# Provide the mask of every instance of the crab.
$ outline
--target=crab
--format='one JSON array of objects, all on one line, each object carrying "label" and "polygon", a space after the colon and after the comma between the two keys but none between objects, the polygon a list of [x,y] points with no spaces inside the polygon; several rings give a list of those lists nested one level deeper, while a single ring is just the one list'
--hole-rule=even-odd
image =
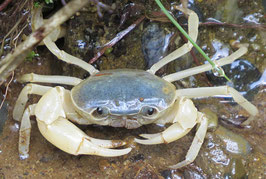
[{"label": "crab", "polygon": [[[58,148],[70,154],[77,155],[81,154],[90,155],[96,155],[108,157],[121,156],[129,153],[132,148],[114,149],[126,145],[126,142],[118,140],[103,140],[90,137],[72,123],[87,125],[95,124],[104,126],[123,127],[130,129],[153,123],[160,124],[173,123],[167,129],[162,132],[154,134],[141,134],[142,139],[135,139],[135,142],[140,144],[149,145],[173,142],[186,135],[193,128],[198,125],[195,136],[184,160],[170,167],[174,169],[188,165],[195,160],[202,145],[207,131],[208,121],[205,115],[197,110],[191,99],[195,97],[221,95],[229,95],[250,114],[250,118],[246,122],[247,125],[258,112],[257,108],[249,102],[237,91],[229,86],[211,87],[203,87],[184,89],[178,89],[171,83],[173,82],[192,75],[207,71],[212,69],[211,64],[206,64],[168,75],[161,78],[155,75],[158,70],[165,65],[183,55],[191,50],[192,44],[188,42],[173,52],[156,63],[147,71],[141,70],[123,69],[99,71],[89,64],[59,49],[54,42],[52,34],[43,40],[43,42],[53,54],[63,61],[79,66],[89,72],[90,76],[85,81],[78,78],[65,76],[53,76],[33,74],[33,73],[23,75],[20,80],[22,82],[30,82],[22,90],[16,102],[13,113],[13,118],[21,122],[19,134],[19,152],[21,156],[27,157],[29,152],[30,134],[31,129],[30,116],[36,116],[37,124],[42,135],[51,143]],[[179,10],[188,15],[188,32],[191,38],[196,41],[198,33],[198,17],[196,13],[186,8],[178,7]],[[238,58],[247,52],[247,45],[239,45],[239,49],[229,56],[215,62],[218,67],[231,63]],[[40,100],[35,104],[31,104],[25,109],[29,94],[36,94],[41,96]],[[61,86],[52,87],[35,84],[35,82],[42,83],[53,83],[74,86],[70,91]],[[40,12],[33,24],[36,28],[43,24],[43,20]]]}]

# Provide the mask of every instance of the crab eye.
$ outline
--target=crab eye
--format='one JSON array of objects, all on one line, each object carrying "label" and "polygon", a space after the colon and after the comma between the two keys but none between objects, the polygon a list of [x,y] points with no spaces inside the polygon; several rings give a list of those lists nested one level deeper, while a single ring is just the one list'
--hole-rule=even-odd
[{"label": "crab eye", "polygon": [[156,113],[157,115],[157,109],[152,107],[143,107],[142,110],[142,114],[145,116],[150,117],[155,115]]},{"label": "crab eye", "polygon": [[103,118],[107,116],[108,116],[109,112],[107,108],[103,107],[98,107],[93,111],[92,115],[97,118]]},{"label": "crab eye", "polygon": [[96,112],[100,115],[104,114],[103,113],[103,109],[100,107],[99,106],[96,110]]},{"label": "crab eye", "polygon": [[147,112],[148,115],[152,115],[155,111],[155,109],[153,108],[149,108]]}]

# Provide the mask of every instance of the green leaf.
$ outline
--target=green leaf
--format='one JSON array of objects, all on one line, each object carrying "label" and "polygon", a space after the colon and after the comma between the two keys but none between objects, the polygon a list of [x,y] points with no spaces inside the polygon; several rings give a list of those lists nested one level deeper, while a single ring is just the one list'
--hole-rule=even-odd
[{"label": "green leaf", "polygon": [[53,0],[45,0],[46,5],[47,4],[49,4],[53,3]]},{"label": "green leaf", "polygon": [[32,61],[32,59],[35,57],[39,57],[39,54],[34,52],[35,51],[32,51],[27,55],[26,60],[27,61],[33,62]]},{"label": "green leaf", "polygon": [[40,2],[34,2],[34,7],[36,8],[40,7]]}]

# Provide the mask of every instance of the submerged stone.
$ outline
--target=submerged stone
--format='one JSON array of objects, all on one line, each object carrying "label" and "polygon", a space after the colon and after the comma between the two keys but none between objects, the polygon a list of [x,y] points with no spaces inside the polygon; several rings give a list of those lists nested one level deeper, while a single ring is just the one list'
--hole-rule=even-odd
[{"label": "submerged stone", "polygon": [[172,36],[172,33],[168,34],[164,31],[164,29],[159,26],[158,23],[150,23],[144,30],[144,32],[142,36],[142,47],[141,45],[142,50],[145,60],[147,68],[149,68],[154,64],[164,57],[168,51],[168,48],[171,36]]},{"label": "submerged stone", "polygon": [[232,82],[233,83],[229,83],[225,78],[216,77],[211,71],[207,72],[206,73],[207,76],[211,83],[216,86],[227,85],[232,87],[243,94],[248,100],[252,100],[254,96],[257,92],[258,91],[258,87],[262,84],[261,78],[262,76],[260,72],[252,63],[247,60],[242,59],[238,59],[232,63],[224,66],[222,67],[225,73],[229,78]]}]

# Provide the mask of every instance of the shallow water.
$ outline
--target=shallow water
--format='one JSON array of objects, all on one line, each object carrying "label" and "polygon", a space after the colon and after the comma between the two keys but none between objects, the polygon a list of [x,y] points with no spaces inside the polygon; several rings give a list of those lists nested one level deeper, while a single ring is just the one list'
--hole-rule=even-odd
[{"label": "shallow water", "polygon": [[[204,143],[197,158],[192,164],[177,170],[170,170],[166,167],[183,160],[195,134],[195,128],[184,137],[172,143],[150,146],[139,145],[132,142],[134,138],[143,133],[154,133],[164,130],[165,126],[151,125],[132,130],[97,126],[78,126],[90,136],[105,139],[125,139],[133,149],[131,153],[122,157],[108,158],[93,156],[72,156],[58,149],[44,139],[38,130],[34,116],[32,120],[31,140],[29,158],[21,161],[18,155],[18,123],[11,118],[15,100],[24,85],[18,83],[16,79],[23,74],[32,72],[40,74],[59,74],[75,76],[82,78],[87,75],[85,71],[60,62],[43,46],[36,50],[41,56],[25,63],[15,70],[15,79],[11,84],[7,101],[8,105],[1,109],[1,116],[5,116],[6,111],[9,114],[4,126],[1,117],[0,130],[3,125],[2,133],[0,133],[0,178],[76,178],[80,177],[85,178],[182,178],[246,178],[262,178],[266,175],[265,138],[265,80],[261,79],[261,84],[252,102],[259,110],[259,114],[248,128],[242,128],[239,124],[248,117],[247,112],[238,106],[233,105],[223,98],[202,98],[194,100],[196,106],[200,111],[208,108],[213,117],[219,119],[218,127],[208,132]],[[93,52],[96,48],[112,39],[116,33],[130,25],[135,19],[128,19],[121,29],[117,28],[120,22],[116,20],[122,11],[115,11],[113,15],[106,13],[103,20],[98,19],[96,12],[92,10],[88,12],[82,12],[77,16],[67,23],[68,29],[65,44],[59,43],[66,51],[88,61],[93,56]],[[198,44],[211,56],[218,56],[230,54],[236,49],[229,43],[233,40],[250,44],[248,53],[244,55],[243,59],[248,60],[258,69],[261,74],[265,74],[265,35],[266,31],[253,28],[228,27],[223,25],[207,26],[202,25],[199,29]],[[99,59],[95,65],[101,70],[123,68],[133,68],[144,69],[146,65],[141,48],[143,29],[150,23],[147,19],[114,47],[112,51]],[[211,1],[191,1],[193,6],[202,12],[204,19],[213,18],[230,23],[252,23],[250,16],[254,15],[257,24],[265,24],[265,19],[257,14],[265,14],[261,2],[247,1],[240,1],[234,5],[233,10],[225,12],[224,8],[228,4],[213,0]],[[201,75],[198,75],[175,83],[177,87],[186,87],[207,86],[213,83]],[[172,40],[168,49],[169,53],[185,42],[176,34],[177,38]],[[160,74],[172,73],[180,69],[175,61],[162,70]],[[169,23],[161,23],[162,29],[168,32],[178,31]],[[139,4],[151,12],[157,6],[151,2],[144,4]],[[38,96],[30,96],[29,104],[37,102],[39,98]],[[235,10],[239,16],[231,20],[227,18]],[[116,4],[118,9],[124,9],[125,4],[122,0]],[[201,56],[195,53],[201,65],[204,63]],[[218,43],[222,44],[220,49],[213,45]],[[189,66],[197,66],[193,61]],[[94,22],[88,27],[87,23]],[[85,22],[82,18],[86,18]]]}]

